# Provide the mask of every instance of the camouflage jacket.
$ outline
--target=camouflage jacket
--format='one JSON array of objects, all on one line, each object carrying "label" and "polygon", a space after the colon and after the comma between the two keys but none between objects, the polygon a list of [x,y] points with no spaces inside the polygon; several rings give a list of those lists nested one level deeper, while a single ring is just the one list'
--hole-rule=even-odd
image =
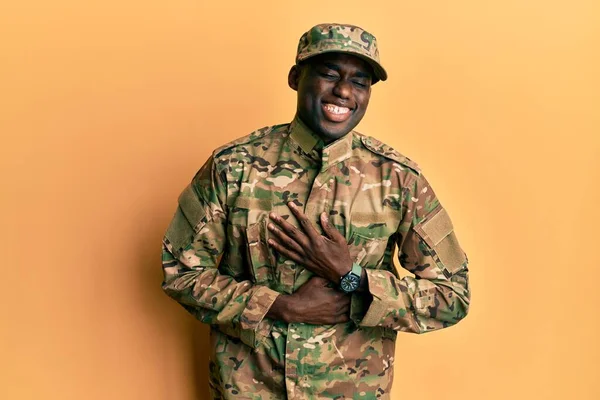
[{"label": "camouflage jacket", "polygon": [[[398,331],[422,333],[453,325],[466,315],[469,303],[467,257],[459,246],[449,217],[415,163],[373,138],[352,132],[327,146],[296,117],[292,123],[264,128],[217,149],[181,194],[176,212],[163,241],[164,291],[201,321],[211,325],[210,387],[214,399],[389,399],[393,375],[395,338]],[[288,324],[264,317],[278,295],[292,293],[311,277],[311,272],[273,252],[268,244],[267,215],[272,210],[298,225],[286,204],[290,200],[301,206],[318,228],[318,215],[326,210],[330,220],[347,239],[349,251],[354,260],[366,269],[371,302],[366,301],[364,294],[354,294],[351,303],[351,322],[335,325]],[[392,259],[397,246],[400,265],[414,275],[399,277]]]}]

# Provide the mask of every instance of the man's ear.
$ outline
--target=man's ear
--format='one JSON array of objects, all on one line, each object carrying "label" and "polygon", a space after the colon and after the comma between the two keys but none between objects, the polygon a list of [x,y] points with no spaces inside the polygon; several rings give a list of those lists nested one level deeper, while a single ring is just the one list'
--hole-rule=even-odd
[{"label": "man's ear", "polygon": [[288,83],[289,87],[295,91],[297,91],[301,72],[301,70],[297,65],[293,65],[290,70],[288,76]]}]

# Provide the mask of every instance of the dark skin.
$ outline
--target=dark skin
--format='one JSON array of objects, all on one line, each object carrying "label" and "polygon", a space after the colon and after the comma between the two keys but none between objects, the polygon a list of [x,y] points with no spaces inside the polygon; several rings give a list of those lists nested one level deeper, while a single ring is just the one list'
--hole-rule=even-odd
[{"label": "dark skin", "polygon": [[[279,215],[271,212],[269,229],[272,234],[269,244],[283,256],[303,266],[316,275],[291,295],[279,295],[266,316],[290,323],[328,324],[342,323],[349,321],[350,296],[338,290],[341,278],[352,269],[352,262],[345,238],[329,223],[326,213],[322,214],[319,221],[325,235],[320,235],[311,221],[294,203],[287,204],[300,224],[300,229],[293,226]],[[296,65],[291,68],[288,77],[289,86],[298,92],[297,114],[308,127],[322,138],[325,143],[330,143],[348,134],[364,116],[370,97],[373,72],[370,66],[360,58],[342,53],[327,53],[312,58],[300,66]],[[366,273],[363,269],[359,292],[365,292],[368,285]],[[336,112],[331,112],[331,106],[337,107]]]},{"label": "dark skin", "polygon": [[[370,65],[359,58],[352,55],[341,53],[326,53],[311,58],[301,65],[296,65],[291,68],[288,77],[288,85],[297,92],[297,113],[304,123],[323,139],[325,143],[329,143],[346,135],[361,121],[367,109],[371,92],[371,85],[373,73]],[[350,114],[347,120],[342,122],[331,121],[323,109],[324,104],[331,104],[341,107],[346,107],[350,109]]]}]

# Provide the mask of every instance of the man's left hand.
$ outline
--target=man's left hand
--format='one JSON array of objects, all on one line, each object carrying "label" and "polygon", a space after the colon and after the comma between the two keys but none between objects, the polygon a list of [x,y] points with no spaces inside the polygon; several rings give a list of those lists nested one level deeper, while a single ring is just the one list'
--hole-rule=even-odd
[{"label": "man's left hand", "polygon": [[293,203],[288,203],[289,207],[299,222],[301,229],[297,228],[275,213],[271,213],[270,217],[273,222],[269,224],[269,230],[273,234],[268,243],[282,255],[295,262],[301,264],[314,273],[338,285],[342,276],[352,269],[352,264],[346,240],[329,222],[326,213],[322,213],[320,219],[321,225],[326,236],[321,236],[306,215]]}]

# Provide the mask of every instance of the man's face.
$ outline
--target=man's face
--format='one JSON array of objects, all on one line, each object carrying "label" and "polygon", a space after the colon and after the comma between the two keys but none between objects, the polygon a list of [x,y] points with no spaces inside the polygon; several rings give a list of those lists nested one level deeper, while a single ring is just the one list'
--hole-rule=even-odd
[{"label": "man's face", "polygon": [[302,121],[327,143],[331,142],[347,134],[360,122],[364,115],[369,102],[373,72],[369,64],[357,57],[342,53],[327,53],[311,58],[300,66],[293,66],[290,72],[288,81],[291,88],[298,92],[297,112]]}]

